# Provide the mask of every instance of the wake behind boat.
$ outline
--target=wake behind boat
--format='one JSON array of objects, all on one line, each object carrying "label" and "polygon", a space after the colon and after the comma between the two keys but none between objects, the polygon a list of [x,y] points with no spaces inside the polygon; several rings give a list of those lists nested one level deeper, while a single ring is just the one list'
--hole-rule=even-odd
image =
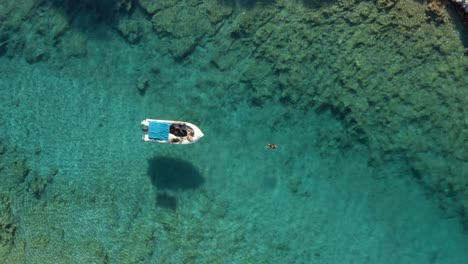
[{"label": "wake behind boat", "polygon": [[204,136],[202,132],[198,127],[193,124],[186,122],[178,121],[162,120],[150,119],[146,119],[141,122],[142,127],[142,131],[146,132],[142,138],[143,141],[173,144],[190,144],[194,143]]}]

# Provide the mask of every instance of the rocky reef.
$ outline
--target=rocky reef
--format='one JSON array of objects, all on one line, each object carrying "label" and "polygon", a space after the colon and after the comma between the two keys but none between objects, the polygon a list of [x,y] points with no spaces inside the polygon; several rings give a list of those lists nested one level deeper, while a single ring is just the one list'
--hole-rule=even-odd
[{"label": "rocky reef", "polygon": [[[468,68],[466,30],[460,23],[460,18],[450,14],[446,9],[412,0],[387,0],[365,1],[350,0],[324,1],[291,1],[151,0],[87,1],[8,0],[0,2],[0,56],[24,58],[28,63],[50,62],[58,65],[70,58],[87,57],[88,51],[89,31],[98,31],[103,28],[117,32],[130,46],[143,45],[163,54],[179,63],[186,63],[200,50],[206,51],[209,63],[203,66],[222,73],[235,72],[238,77],[237,81],[248,87],[249,93],[245,94],[252,106],[259,107],[272,102],[307,111],[330,112],[345,125],[348,143],[343,143],[344,148],[356,141],[366,145],[372,157],[369,162],[376,165],[397,161],[404,161],[412,173],[423,185],[440,199],[440,204],[449,214],[459,216],[468,229],[468,181],[467,98]],[[10,185],[21,182],[23,190],[39,199],[56,173],[56,168],[46,175],[30,173],[25,162],[18,158],[5,165],[18,176]],[[11,247],[16,228],[9,205],[10,195],[0,193],[0,251],[6,251]],[[136,82],[141,95],[155,82],[151,76],[160,72],[148,67]],[[452,0],[464,8],[468,12],[467,1]],[[150,240],[152,231],[148,231],[141,240]],[[4,152],[0,144],[0,155]]]}]

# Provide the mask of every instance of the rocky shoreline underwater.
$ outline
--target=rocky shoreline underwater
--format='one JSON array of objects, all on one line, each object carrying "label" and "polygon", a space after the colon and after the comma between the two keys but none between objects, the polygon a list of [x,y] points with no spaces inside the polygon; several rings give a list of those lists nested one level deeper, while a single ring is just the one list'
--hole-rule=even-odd
[{"label": "rocky shoreline underwater", "polygon": [[[465,174],[468,146],[463,138],[466,98],[464,89],[454,89],[455,83],[446,83],[441,87],[434,85],[438,79],[466,80],[466,49],[460,40],[460,34],[467,34],[465,29],[457,27],[465,33],[457,33],[453,29],[459,18],[450,15],[442,5],[425,4],[408,0],[379,0],[374,2],[344,1],[329,2],[315,1],[235,1],[200,0],[180,1],[171,0],[157,1],[148,0],[130,1],[63,1],[29,0],[1,2],[0,55],[11,57],[20,55],[30,63],[86,57],[86,44],[88,40],[82,29],[97,21],[117,31],[132,45],[137,45],[142,41],[178,61],[187,60],[197,48],[210,45],[213,55],[210,61],[221,71],[242,71],[241,81],[252,86],[252,104],[260,105],[271,98],[283,104],[319,111],[330,108],[346,125],[351,137],[367,143],[376,163],[387,162],[396,156],[404,157],[422,183],[441,194],[446,203],[453,203],[461,215],[468,216],[468,180]],[[326,84],[331,80],[312,80],[324,85],[316,86],[306,77],[310,71],[329,72],[340,85],[339,89]],[[137,81],[141,90],[150,82],[152,69],[148,69]],[[355,33],[344,35],[338,33],[345,26],[355,26]],[[236,69],[236,64],[247,60],[252,61],[247,69]],[[335,54],[335,61],[329,62],[324,54]],[[443,111],[434,108],[439,105],[444,105]],[[422,83],[417,87],[411,87],[413,82]],[[407,60],[411,66],[402,65]],[[426,65],[436,65],[428,70]],[[388,56],[389,49],[395,56]],[[416,76],[414,69],[421,70]],[[372,57],[363,57],[370,52]]]},{"label": "rocky shoreline underwater", "polygon": [[[438,199],[440,206],[449,215],[458,217],[468,231],[468,147],[467,132],[468,34],[466,22],[468,2],[464,0],[453,0],[451,5],[443,1],[386,0],[364,1],[310,1],[265,0],[261,1],[233,0],[116,0],[112,1],[8,0],[0,2],[0,57],[24,59],[28,64],[49,63],[60,70],[73,60],[86,58],[88,54],[89,31],[104,30],[115,32],[132,47],[146,46],[166,56],[176,63],[192,63],[191,59],[199,50],[207,50],[209,64],[200,67],[211,67],[220,73],[237,72],[238,82],[249,88],[249,102],[252,107],[261,107],[272,102],[305,111],[329,112],[343,123],[347,133],[338,135],[323,134],[320,140],[324,152],[331,146],[348,149],[356,142],[365,144],[371,154],[370,164],[377,166],[396,161],[404,161],[415,178]],[[156,76],[161,73],[159,69],[148,64],[144,66],[132,89],[137,89],[142,93],[157,86]],[[14,237],[11,225],[0,225],[1,237]],[[30,189],[41,189],[48,181],[30,182]],[[208,79],[201,86],[223,85]],[[57,173],[55,168],[50,171],[51,178]],[[19,175],[25,173],[17,163]],[[225,89],[237,89],[233,83]]]}]

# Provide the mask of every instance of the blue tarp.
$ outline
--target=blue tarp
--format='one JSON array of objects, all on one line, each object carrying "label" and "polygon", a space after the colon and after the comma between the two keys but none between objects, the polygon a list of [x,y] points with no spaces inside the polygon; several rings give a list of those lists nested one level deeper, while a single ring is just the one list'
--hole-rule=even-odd
[{"label": "blue tarp", "polygon": [[149,125],[148,135],[150,139],[157,140],[168,140],[169,135],[170,125],[169,123],[159,122],[150,122]]}]

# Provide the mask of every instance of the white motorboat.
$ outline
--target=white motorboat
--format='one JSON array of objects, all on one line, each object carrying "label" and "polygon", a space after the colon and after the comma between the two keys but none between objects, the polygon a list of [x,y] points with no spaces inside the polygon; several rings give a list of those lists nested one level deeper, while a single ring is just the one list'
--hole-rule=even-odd
[{"label": "white motorboat", "polygon": [[164,120],[150,119],[146,119],[141,122],[142,128],[145,133],[142,138],[143,141],[173,144],[191,144],[196,142],[205,135],[202,132],[198,127],[193,124],[187,122],[177,121]]}]

